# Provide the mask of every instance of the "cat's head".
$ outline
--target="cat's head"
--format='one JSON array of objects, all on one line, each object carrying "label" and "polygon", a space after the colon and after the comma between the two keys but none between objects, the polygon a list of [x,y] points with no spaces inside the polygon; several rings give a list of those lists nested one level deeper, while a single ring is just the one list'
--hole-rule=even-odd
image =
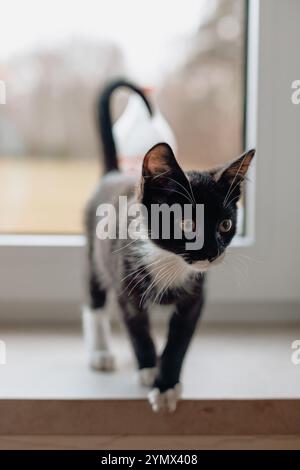
[{"label": "cat's head", "polygon": [[[149,234],[153,242],[159,247],[183,257],[186,262],[201,270],[205,270],[223,259],[225,251],[236,232],[237,224],[237,203],[242,193],[242,184],[256,150],[250,150],[237,159],[221,167],[205,172],[194,171],[185,173],[178,164],[171,148],[168,144],[160,143],[151,148],[145,156],[143,161],[142,178],[139,196],[139,200],[147,209]],[[151,218],[151,207],[163,204],[170,207],[175,204],[181,206],[183,216],[179,220],[170,211],[170,235],[166,239],[161,232],[161,223],[158,231]],[[200,249],[187,249],[187,243],[191,240],[188,236],[188,230],[195,232],[203,230],[203,242]],[[204,212],[203,224],[198,223],[196,208],[198,204],[203,204]],[[184,208],[186,204],[190,205],[192,216],[186,220],[184,216]],[[181,239],[174,235],[179,226],[182,231]]]}]

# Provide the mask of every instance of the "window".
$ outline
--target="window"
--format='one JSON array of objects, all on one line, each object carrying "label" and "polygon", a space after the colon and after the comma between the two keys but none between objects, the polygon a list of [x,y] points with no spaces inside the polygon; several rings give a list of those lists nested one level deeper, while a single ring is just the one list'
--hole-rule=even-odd
[{"label": "window", "polygon": [[[5,234],[82,234],[82,209],[89,194],[99,175],[101,166],[97,138],[93,121],[95,100],[104,83],[115,76],[125,75],[142,85],[153,87],[158,105],[174,130],[178,144],[178,158],[185,169],[212,167],[238,155],[243,149],[245,78],[245,30],[246,2],[242,0],[189,0],[188,4],[183,0],[129,0],[77,1],[70,12],[70,3],[66,0],[42,2],[28,0],[22,3],[11,0],[2,7],[0,58],[0,79],[5,82],[7,93],[6,105],[1,105],[0,124],[0,233]],[[115,101],[115,117],[120,114],[126,104],[127,96],[120,92]]]}]

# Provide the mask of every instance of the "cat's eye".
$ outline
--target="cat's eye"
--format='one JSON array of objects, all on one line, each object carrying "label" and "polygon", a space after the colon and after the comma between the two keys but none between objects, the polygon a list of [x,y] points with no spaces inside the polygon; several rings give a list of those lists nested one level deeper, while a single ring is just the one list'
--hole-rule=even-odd
[{"label": "cat's eye", "polygon": [[195,230],[195,224],[194,220],[190,219],[183,219],[181,222],[181,226],[182,230],[186,233],[187,232],[194,232]]},{"label": "cat's eye", "polygon": [[219,231],[222,233],[226,233],[230,231],[232,227],[232,220],[230,219],[225,219],[220,223],[219,227]]}]

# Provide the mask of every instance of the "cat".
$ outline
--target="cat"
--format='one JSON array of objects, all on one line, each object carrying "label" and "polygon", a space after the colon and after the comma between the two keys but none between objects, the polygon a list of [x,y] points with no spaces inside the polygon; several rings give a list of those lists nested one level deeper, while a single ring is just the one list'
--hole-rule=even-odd
[{"label": "cat", "polygon": [[[177,161],[171,147],[166,143],[158,143],[147,152],[144,158],[141,175],[137,178],[119,171],[109,106],[111,96],[116,89],[125,87],[140,95],[148,109],[150,117],[153,113],[151,105],[140,88],[124,80],[117,80],[107,85],[100,98],[98,106],[98,124],[102,140],[104,159],[104,175],[87,205],[85,213],[85,223],[88,245],[87,255],[88,263],[88,301],[83,310],[83,323],[90,367],[101,370],[114,370],[115,360],[111,347],[109,311],[117,306],[120,310],[129,335],[136,358],[140,383],[149,388],[148,399],[153,411],[167,410],[173,412],[181,395],[180,375],[183,361],[202,311],[205,297],[204,290],[206,271],[223,260],[226,250],[236,233],[237,219],[237,203],[242,193],[242,184],[256,150],[251,150],[226,165],[205,172],[193,171],[184,172]],[[142,204],[150,211],[154,204],[165,204],[170,208],[174,203],[182,207],[186,204],[204,204],[204,242],[200,249],[187,249],[185,234],[180,239],[176,239],[173,231],[168,239],[161,237],[160,231],[155,239],[151,238],[151,214],[149,218],[145,237],[138,233],[133,240],[117,238],[98,239],[96,209],[102,203],[111,203],[118,213],[120,221],[115,223],[117,231],[125,230],[128,234],[129,223],[135,218],[128,218],[118,206],[119,196],[128,196],[128,207],[137,202]],[[162,354],[158,358],[151,335],[149,317],[154,303],[160,306],[168,305],[171,309],[167,339]],[[191,222],[195,229],[195,220],[181,219],[182,231],[186,222]]]}]

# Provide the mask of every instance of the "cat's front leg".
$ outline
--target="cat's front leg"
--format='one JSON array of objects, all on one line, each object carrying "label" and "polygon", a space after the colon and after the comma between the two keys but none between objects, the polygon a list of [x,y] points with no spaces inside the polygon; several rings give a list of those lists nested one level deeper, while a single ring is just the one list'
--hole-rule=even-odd
[{"label": "cat's front leg", "polygon": [[149,393],[148,398],[154,412],[164,410],[171,412],[175,411],[177,403],[181,396],[180,374],[184,358],[194,332],[201,313],[203,302],[202,290],[200,294],[178,302],[170,319],[168,336],[165,348],[160,358],[158,372],[154,382],[153,388]]},{"label": "cat's front leg", "polygon": [[124,321],[128,331],[137,361],[138,367],[138,376],[140,384],[144,386],[150,387],[153,385],[157,370],[156,365],[157,361],[157,357],[154,343],[151,336],[149,318],[147,310],[145,308],[141,308],[138,303],[122,297],[119,301],[123,313]]}]

